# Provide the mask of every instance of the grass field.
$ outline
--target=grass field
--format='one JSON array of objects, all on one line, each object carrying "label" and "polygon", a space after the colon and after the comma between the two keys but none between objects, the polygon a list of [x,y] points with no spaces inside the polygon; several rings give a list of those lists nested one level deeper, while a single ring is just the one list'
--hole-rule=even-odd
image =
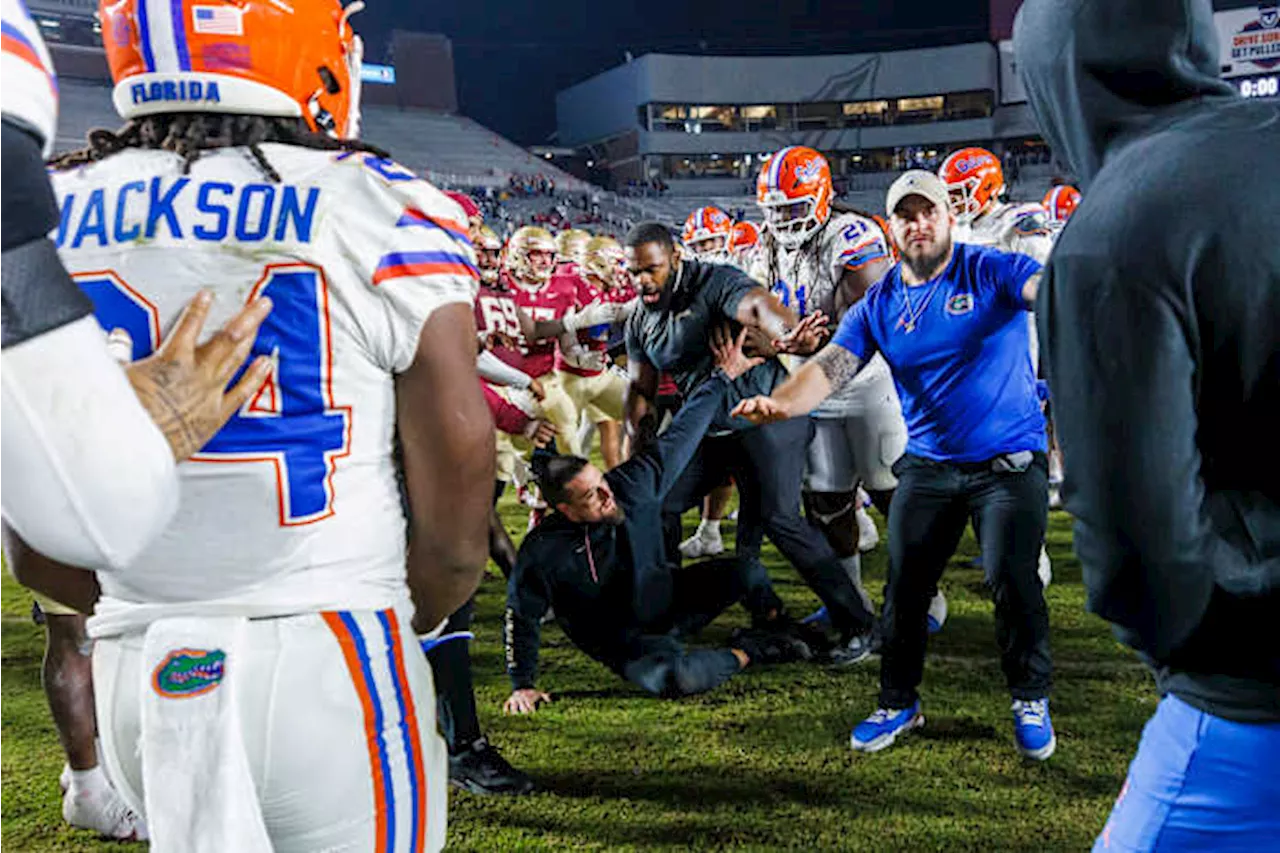
[{"label": "grass field", "polygon": [[[540,684],[558,700],[528,718],[503,718],[499,706],[510,690],[502,669],[500,627],[504,588],[496,572],[481,586],[474,649],[478,702],[486,732],[511,761],[537,778],[539,793],[518,799],[478,797],[451,791],[449,836],[452,850],[728,849],[1022,851],[1087,849],[1102,826],[1156,697],[1148,673],[1112,639],[1103,622],[1085,613],[1078,565],[1070,550],[1069,518],[1053,513],[1049,546],[1055,565],[1055,581],[1048,591],[1057,677],[1052,710],[1059,741],[1057,754],[1043,765],[1023,762],[1014,751],[1008,699],[995,654],[991,608],[971,559],[977,548],[967,537],[943,582],[951,607],[946,629],[932,640],[923,690],[927,726],[892,749],[872,756],[857,756],[847,747],[850,727],[874,708],[878,669],[875,661],[842,671],[801,664],[746,672],[711,694],[679,701],[649,699],[573,649],[555,626],[545,629]],[[63,761],[38,681],[44,638],[29,619],[30,597],[6,576],[3,583],[3,849],[17,851],[126,849],[62,825],[56,778]],[[770,546],[765,552],[780,593],[796,615],[809,612],[816,600]],[[737,608],[709,628],[704,639],[716,643],[747,620]],[[877,591],[885,574],[883,546],[863,561]],[[524,512],[507,498],[503,515],[513,532],[524,529]]]}]

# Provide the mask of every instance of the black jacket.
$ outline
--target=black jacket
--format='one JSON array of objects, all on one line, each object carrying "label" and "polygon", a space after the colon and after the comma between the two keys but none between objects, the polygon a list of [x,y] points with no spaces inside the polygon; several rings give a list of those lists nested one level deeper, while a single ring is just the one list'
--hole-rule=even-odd
[{"label": "black jacket", "polygon": [[1280,581],[1280,106],[1241,98],[1218,77],[1217,39],[1209,0],[1027,0],[1016,21],[1015,40],[1019,66],[1032,108],[1057,157],[1071,166],[1084,197],[1055,247],[1042,282],[1037,310],[1042,351],[1067,468],[1065,504],[1076,518],[1075,546],[1082,562],[1090,609],[1114,623],[1120,636],[1155,665],[1162,688],[1207,711],[1241,721],[1280,720]]},{"label": "black jacket", "polygon": [[626,516],[623,524],[578,524],[554,512],[525,537],[509,580],[504,636],[508,671],[515,689],[533,687],[537,665],[540,621],[550,606],[569,639],[588,655],[616,671],[640,654],[638,645],[641,635],[666,632],[671,626],[666,621],[672,602],[672,566],[667,561],[663,538],[662,509],[664,498],[687,466],[732,387],[729,378],[718,369],[690,396],[662,437],[604,476]]}]

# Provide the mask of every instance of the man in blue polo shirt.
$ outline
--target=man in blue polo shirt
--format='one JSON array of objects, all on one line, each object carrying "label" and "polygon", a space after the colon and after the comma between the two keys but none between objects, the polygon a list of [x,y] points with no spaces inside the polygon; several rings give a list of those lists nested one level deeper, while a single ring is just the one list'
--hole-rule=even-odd
[{"label": "man in blue polo shirt", "polygon": [[[1021,754],[1040,761],[1049,757],[1057,746],[1047,708],[1052,672],[1048,640],[1048,615],[1036,567],[1047,519],[1047,473],[1045,433],[1030,356],[1026,313],[1034,303],[1041,265],[1026,256],[952,241],[946,186],[932,173],[915,170],[904,173],[889,190],[886,210],[903,258],[845,315],[831,343],[768,396],[740,402],[732,413],[760,424],[805,415],[880,352],[891,367],[909,431],[907,450],[893,468],[899,480],[889,513],[890,566],[884,611],[879,709],[853,730],[851,742],[855,750],[871,752],[889,746],[897,736],[924,723],[917,688],[921,680],[927,639],[926,617],[931,594],[971,517],[979,534],[988,584],[993,591],[998,645],[1013,704],[1016,743]],[[820,318],[800,325],[778,343],[787,349],[816,334]]]}]

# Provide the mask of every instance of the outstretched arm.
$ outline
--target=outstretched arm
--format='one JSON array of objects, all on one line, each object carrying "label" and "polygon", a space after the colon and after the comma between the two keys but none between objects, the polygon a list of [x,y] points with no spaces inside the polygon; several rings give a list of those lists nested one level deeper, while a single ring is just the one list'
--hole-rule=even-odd
[{"label": "outstretched arm", "polygon": [[832,393],[854,377],[862,365],[862,360],[839,344],[830,344],[823,349],[813,358],[807,362],[769,396],[759,396],[744,400],[735,407],[732,414],[758,424],[779,421],[808,414]]}]

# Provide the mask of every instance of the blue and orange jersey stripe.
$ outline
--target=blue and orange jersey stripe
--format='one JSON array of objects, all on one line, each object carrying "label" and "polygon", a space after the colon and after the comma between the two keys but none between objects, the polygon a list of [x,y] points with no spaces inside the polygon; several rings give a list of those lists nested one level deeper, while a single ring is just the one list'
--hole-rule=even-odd
[{"label": "blue and orange jersey stripe", "polygon": [[400,218],[396,223],[396,227],[424,227],[439,230],[444,232],[454,239],[467,245],[471,243],[467,227],[454,220],[428,214],[419,209],[410,207],[405,209]]},{"label": "blue and orange jersey stripe", "polygon": [[477,269],[466,256],[452,252],[438,250],[421,252],[393,252],[383,256],[374,271],[373,284],[377,285],[383,282],[394,278],[443,274],[460,275],[478,279],[480,274]]},{"label": "blue and orange jersey stripe", "polygon": [[35,48],[27,37],[16,27],[4,20],[0,25],[0,48],[5,52],[17,57],[45,73],[48,71]]}]

